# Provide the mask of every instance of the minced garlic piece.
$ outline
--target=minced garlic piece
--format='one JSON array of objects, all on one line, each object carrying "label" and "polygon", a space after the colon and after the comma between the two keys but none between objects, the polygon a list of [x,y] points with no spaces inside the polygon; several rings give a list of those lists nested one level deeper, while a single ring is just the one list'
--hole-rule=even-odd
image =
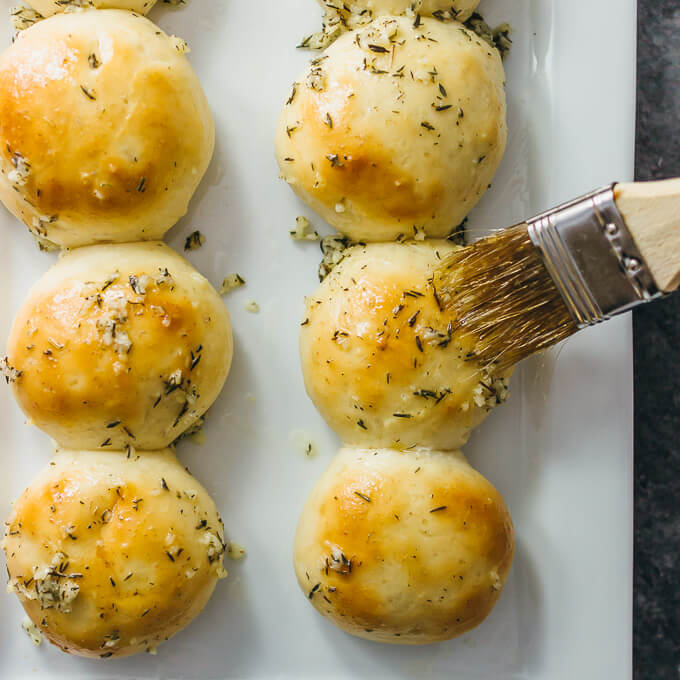
[{"label": "minced garlic piece", "polygon": [[0,375],[4,376],[7,383],[13,383],[17,381],[22,375],[22,371],[18,370],[14,367],[10,365],[7,357],[0,359]]},{"label": "minced garlic piece", "polygon": [[31,8],[19,5],[11,8],[10,11],[11,21],[14,29],[18,32],[25,30],[36,23],[44,19],[44,17],[39,13]]},{"label": "minced garlic piece", "polygon": [[218,561],[226,551],[226,546],[219,535],[211,531],[205,531],[200,539],[207,547],[207,553],[209,564]]},{"label": "minced garlic piece", "polygon": [[80,588],[77,580],[83,575],[64,573],[68,560],[63,553],[56,553],[51,565],[36,565],[33,570],[33,577],[30,587],[26,587],[22,581],[18,579],[13,580],[14,591],[18,593],[23,597],[30,600],[38,600],[42,609],[55,609],[66,614],[71,613],[71,604],[78,596]]},{"label": "minced garlic piece", "polygon": [[11,160],[14,169],[9,172],[7,176],[9,181],[16,187],[21,187],[25,185],[30,174],[31,167],[28,161],[19,153],[13,153]]},{"label": "minced garlic piece", "polygon": [[318,453],[318,448],[310,434],[303,430],[293,430],[290,434],[290,440],[295,450],[303,454],[307,458],[315,458]]},{"label": "minced garlic piece", "polygon": [[303,216],[298,216],[296,219],[296,229],[288,231],[292,240],[316,241],[319,240],[319,234],[315,230],[311,230],[311,225],[308,219]]},{"label": "minced garlic piece", "polygon": [[246,302],[245,306],[245,310],[251,313],[259,313],[260,309],[260,308],[257,302],[251,299],[250,299]]},{"label": "minced garlic piece", "polygon": [[188,54],[191,50],[186,41],[178,36],[172,35],[170,38],[173,45],[177,51],[181,54]]},{"label": "minced garlic piece", "polygon": [[40,632],[37,627],[27,615],[23,620],[21,626],[31,640],[36,646],[40,646],[43,638]]},{"label": "minced garlic piece", "polygon": [[348,238],[340,236],[329,236],[321,239],[321,249],[323,254],[323,258],[319,266],[318,274],[320,281],[323,281],[331,272],[345,257],[345,250],[353,244]]},{"label": "minced garlic piece", "polygon": [[44,252],[55,252],[60,250],[60,246],[46,238],[32,232],[28,232],[30,233],[39,249]]},{"label": "minced garlic piece", "polygon": [[220,295],[224,295],[235,289],[244,286],[246,282],[244,278],[237,273],[233,273],[226,277],[225,277],[219,290]]},{"label": "minced garlic piece", "polygon": [[473,391],[473,402],[477,407],[489,410],[505,402],[509,394],[507,381],[504,377],[496,378],[489,374],[488,371],[484,371],[483,377]]},{"label": "minced garlic piece", "polygon": [[236,561],[243,559],[246,555],[246,551],[244,547],[237,542],[231,541],[228,547],[227,554],[230,559]]}]

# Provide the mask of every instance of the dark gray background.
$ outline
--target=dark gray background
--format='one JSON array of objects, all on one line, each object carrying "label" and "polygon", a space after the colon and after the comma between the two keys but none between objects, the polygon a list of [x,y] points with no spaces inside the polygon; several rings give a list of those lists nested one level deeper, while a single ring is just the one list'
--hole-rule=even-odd
[{"label": "dark gray background", "polygon": [[[647,307],[635,313],[635,511],[634,680],[679,680],[680,674],[680,505],[680,293],[667,300]],[[639,180],[660,179],[680,175],[680,0],[639,0],[638,105],[636,174]]]}]

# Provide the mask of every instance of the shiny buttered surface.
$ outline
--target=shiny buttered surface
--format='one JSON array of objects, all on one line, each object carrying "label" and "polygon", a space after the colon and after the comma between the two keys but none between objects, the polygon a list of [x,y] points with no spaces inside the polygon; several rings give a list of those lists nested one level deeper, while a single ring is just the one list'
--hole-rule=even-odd
[{"label": "shiny buttered surface", "polygon": [[327,422],[344,442],[352,445],[406,448],[417,446],[446,450],[460,448],[467,440],[473,427],[479,424],[494,407],[506,399],[508,374],[495,374],[492,367],[482,367],[457,335],[454,320],[440,309],[435,288],[430,281],[433,270],[456,246],[446,241],[373,244],[348,248],[346,257],[324,281],[316,292],[307,298],[300,339],[302,367],[307,392]]},{"label": "shiny buttered surface", "polygon": [[422,16],[431,16],[436,14],[444,19],[456,19],[460,21],[465,21],[477,7],[479,0],[347,0],[340,2],[333,0],[317,0],[328,11],[339,11],[341,15],[349,25],[359,22],[364,23],[366,16],[373,18],[383,15],[399,15],[406,14],[412,17],[418,14]]},{"label": "shiny buttered surface", "polygon": [[294,564],[299,584],[315,608],[345,631],[375,641],[404,644],[424,644],[453,638],[480,624],[491,611],[502,590],[512,559],[514,542],[512,521],[500,493],[483,477],[471,468],[461,453],[429,451],[400,452],[392,449],[342,449],[315,487],[303,511],[295,538]]},{"label": "shiny buttered surface", "polygon": [[151,650],[189,624],[203,609],[220,577],[226,576],[222,563],[225,546],[224,531],[216,507],[203,487],[179,463],[172,452],[167,450],[128,457],[117,452],[60,452],[17,501],[6,524],[4,547],[9,575],[9,588],[17,595],[33,623],[53,643],[69,653],[98,658],[118,657]]},{"label": "shiny buttered surface", "polygon": [[129,10],[143,14],[146,14],[155,4],[157,0],[29,0],[28,4],[45,17],[53,15],[53,14],[78,8],[88,8],[93,7],[101,9],[116,9]]},{"label": "shiny buttered surface", "polygon": [[0,200],[38,237],[63,247],[95,243],[158,239],[186,213],[190,200],[211,159],[214,145],[214,124],[200,83],[184,54],[185,46],[179,39],[167,36],[143,16],[122,10],[86,10],[55,15],[22,32],[0,60]]},{"label": "shiny buttered surface", "polygon": [[504,69],[498,52],[461,24],[424,18],[417,23],[406,17],[384,17],[339,38],[311,64],[294,85],[279,119],[276,135],[276,153],[282,176],[296,193],[333,226],[356,241],[385,241],[424,232],[431,237],[445,237],[458,225],[486,191],[505,151],[507,135]]},{"label": "shiny buttered surface", "polygon": [[9,339],[6,372],[21,407],[31,422],[55,439],[61,447],[75,449],[159,449],[167,446],[195,423],[213,403],[222,388],[230,368],[233,346],[229,316],[222,300],[206,279],[164,243],[155,242],[79,248],[62,257],[36,284],[15,319]]}]

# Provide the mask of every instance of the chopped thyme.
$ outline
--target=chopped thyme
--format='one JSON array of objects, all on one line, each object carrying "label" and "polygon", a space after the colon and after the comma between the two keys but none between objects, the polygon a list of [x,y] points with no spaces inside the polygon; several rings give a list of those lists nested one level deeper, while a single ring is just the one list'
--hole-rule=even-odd
[{"label": "chopped thyme", "polygon": [[101,289],[101,292],[103,292],[107,289],[117,281],[119,277],[119,273],[115,273],[106,280]]},{"label": "chopped thyme", "polygon": [[83,85],[79,85],[81,90],[85,96],[91,100],[96,100],[96,93],[92,90],[89,89]]},{"label": "chopped thyme", "polygon": [[185,400],[173,424],[173,427],[176,427],[179,423],[182,418],[186,413],[188,409],[189,405],[189,401]]},{"label": "chopped thyme", "polygon": [[194,370],[199,363],[201,359],[202,355],[198,352],[195,356],[192,350],[191,355],[191,362],[189,370],[191,372]]},{"label": "chopped thyme", "polygon": [[288,105],[292,104],[294,100],[297,93],[297,83],[294,83],[292,87],[291,93],[287,101],[286,100],[286,105]]}]

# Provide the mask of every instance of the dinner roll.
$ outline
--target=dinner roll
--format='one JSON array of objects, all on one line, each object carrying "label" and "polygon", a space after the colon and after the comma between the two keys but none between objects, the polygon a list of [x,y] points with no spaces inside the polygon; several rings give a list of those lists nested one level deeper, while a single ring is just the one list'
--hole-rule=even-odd
[{"label": "dinner roll", "polygon": [[458,22],[446,23],[423,18],[417,26],[407,17],[383,17],[356,31],[341,36],[296,82],[278,121],[276,136],[276,153],[282,176],[297,194],[334,227],[356,241],[385,241],[422,231],[433,237],[446,237],[464,218],[488,187],[504,153],[507,135],[504,72],[499,52]]},{"label": "dinner roll", "polygon": [[366,23],[366,18],[373,18],[384,15],[400,15],[405,14],[412,16],[419,14],[423,16],[432,16],[436,14],[441,20],[454,19],[461,21],[468,19],[479,4],[479,0],[345,0],[341,4],[335,0],[318,0],[326,12],[338,13],[344,20],[345,24],[352,27]]},{"label": "dinner roll", "polygon": [[484,477],[469,466],[462,453],[427,451],[404,452],[388,449],[345,449],[341,450],[313,490],[302,513],[295,538],[294,563],[299,584],[317,610],[348,633],[376,641],[403,644],[422,644],[451,639],[480,624],[493,609],[505,582],[513,557],[514,538],[511,518],[501,495]]},{"label": "dinner roll", "polygon": [[182,40],[167,36],[143,16],[120,10],[86,10],[53,16],[20,33],[14,44],[0,58],[0,200],[38,237],[62,246],[158,239],[187,212],[189,201],[209,164],[214,146],[214,125],[201,84],[185,56]]},{"label": "dinner roll", "polygon": [[113,452],[60,452],[17,501],[6,524],[4,544],[11,591],[15,591],[32,622],[53,643],[71,654],[104,658],[125,656],[142,651],[150,651],[189,624],[202,611],[220,577],[226,576],[222,563],[225,546],[224,530],[215,505],[202,485],[183,468],[170,450],[127,456]]},{"label": "dinner roll", "polygon": [[233,344],[229,316],[220,296],[202,275],[164,243],[154,242],[80,248],[61,258],[33,288],[14,321],[9,340],[5,372],[12,383],[14,394],[30,421],[55,439],[62,447],[74,449],[108,448],[121,450],[129,446],[149,450],[163,448],[196,423],[220,393],[231,365]]},{"label": "dinner roll", "polygon": [[157,0],[27,0],[28,4],[45,17],[70,9],[95,7],[101,9],[105,8],[129,10],[142,14],[146,14],[155,4]]},{"label": "dinner roll", "polygon": [[344,442],[352,445],[405,448],[419,446],[445,450],[460,448],[491,409],[506,399],[508,373],[495,373],[492,367],[482,367],[471,354],[471,341],[457,337],[454,318],[440,309],[436,292],[430,280],[433,268],[457,247],[445,241],[359,245],[345,251],[347,255],[325,280],[315,294],[307,298],[300,343],[303,374],[308,394],[329,425]]}]

